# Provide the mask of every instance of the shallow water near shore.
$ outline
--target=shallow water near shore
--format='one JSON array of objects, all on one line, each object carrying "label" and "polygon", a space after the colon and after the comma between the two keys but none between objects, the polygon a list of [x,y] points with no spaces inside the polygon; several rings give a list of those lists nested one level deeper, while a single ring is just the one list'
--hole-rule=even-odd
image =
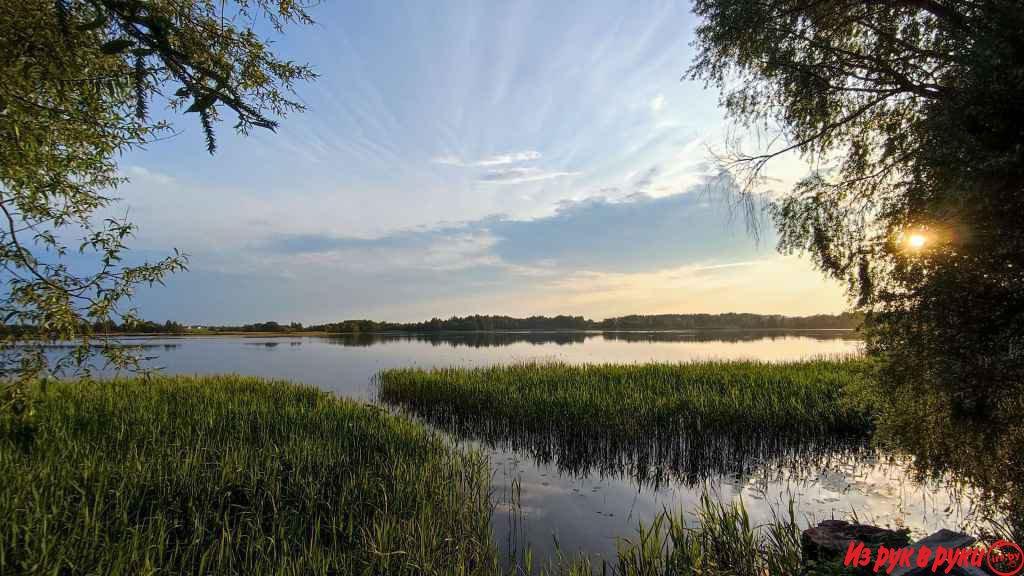
[{"label": "shallow water near shore", "polygon": [[[755,526],[787,513],[787,503],[793,499],[797,518],[805,521],[856,516],[861,520],[895,528],[908,527],[916,537],[941,528],[957,528],[974,518],[972,491],[947,477],[921,481],[911,477],[909,457],[879,452],[861,440],[809,441],[766,438],[676,438],[666,445],[611,447],[584,439],[562,446],[543,439],[456,437],[457,441],[486,450],[491,460],[495,537],[509,562],[531,549],[535,562],[584,552],[600,559],[614,559],[617,538],[635,537],[639,522],[648,523],[661,510],[692,510],[705,489],[726,500],[742,496]],[[336,337],[136,337],[124,339],[153,358],[146,363],[170,373],[238,373],[305,382],[346,397],[377,402],[372,376],[384,368],[403,367],[482,366],[520,361],[555,360],[571,363],[625,363],[744,359],[783,361],[860,353],[862,343],[849,331],[819,331],[620,332],[533,332],[355,335]]]}]

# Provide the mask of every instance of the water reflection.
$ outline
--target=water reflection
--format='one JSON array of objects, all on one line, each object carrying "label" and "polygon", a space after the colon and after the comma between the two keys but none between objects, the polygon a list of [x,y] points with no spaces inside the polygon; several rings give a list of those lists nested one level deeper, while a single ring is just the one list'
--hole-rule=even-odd
[{"label": "water reflection", "polygon": [[799,338],[821,341],[857,341],[856,335],[848,330],[716,330],[712,331],[578,331],[568,332],[528,331],[482,332],[392,333],[366,333],[342,334],[326,337],[325,342],[350,347],[367,347],[399,342],[421,342],[437,346],[481,348],[510,346],[516,344],[548,345],[552,344],[560,346],[585,343],[590,340],[631,343],[728,343],[785,340]]},{"label": "water reflection", "polygon": [[[161,369],[168,373],[233,373],[288,379],[306,383],[346,396],[372,401],[376,396],[370,378],[380,369],[398,367],[484,366],[510,362],[559,360],[570,363],[623,362],[679,362],[710,359],[757,359],[767,361],[785,361],[810,357],[858,353],[861,343],[851,331],[794,331],[778,332],[757,331],[659,332],[638,333],[564,332],[469,332],[418,334],[354,334],[331,337],[303,336],[256,337],[238,336],[126,336],[121,341],[144,351],[144,367]],[[46,352],[53,361],[75,351],[76,343],[51,345]],[[97,353],[93,368],[97,374],[114,375]]]},{"label": "water reflection", "polygon": [[1011,398],[1010,408],[984,419],[977,419],[958,414],[952,407],[955,403],[934,393],[926,402],[920,395],[910,401],[905,401],[880,420],[876,441],[883,446],[913,454],[915,458],[908,472],[919,481],[951,476],[975,487],[979,494],[976,500],[979,509],[977,530],[998,530],[1002,535],[1018,542],[1024,541],[1024,433],[1020,417],[1024,402],[1022,398]]},{"label": "water reflection", "polygon": [[893,529],[908,528],[916,539],[942,528],[960,529],[977,517],[977,492],[947,476],[920,481],[909,476],[910,457],[857,446],[821,447],[779,455],[760,461],[725,460],[735,473],[716,473],[720,460],[699,449],[689,457],[694,464],[669,464],[683,470],[699,470],[696,474],[675,475],[663,482],[642,483],[627,471],[625,476],[578,473],[507,446],[485,446],[494,470],[492,484],[496,514],[491,522],[507,565],[524,560],[527,550],[537,560],[585,552],[596,560],[614,560],[618,538],[635,538],[638,522],[648,524],[661,511],[693,511],[705,490],[724,502],[743,499],[753,525],[765,525],[793,501],[799,522],[807,524],[830,518],[854,519]]},{"label": "water reflection", "polygon": [[712,479],[728,476],[736,478],[785,472],[789,477],[810,478],[834,461],[855,458],[870,451],[866,437],[795,434],[764,434],[751,431],[711,432],[683,431],[661,434],[653,432],[644,436],[603,434],[592,429],[560,428],[538,430],[476,415],[467,418],[447,411],[406,405],[406,410],[462,441],[480,444],[492,450],[528,455],[535,463],[552,468],[564,476],[592,476],[629,481],[638,486],[655,490],[669,484],[697,487]]},{"label": "water reflection", "polygon": [[267,348],[275,348],[281,344],[277,341],[267,341],[265,342],[244,342],[244,345],[249,346],[257,346]]},{"label": "water reflection", "polygon": [[327,342],[343,346],[364,347],[402,342],[414,342],[425,343],[440,347],[467,347],[474,348],[507,346],[518,343],[526,343],[538,345],[552,344],[563,345],[584,343],[588,338],[598,337],[600,333],[578,332],[447,332],[443,333],[428,333],[418,334],[392,333],[346,334],[326,337]]},{"label": "water reflection", "polygon": [[[614,555],[616,538],[633,536],[638,521],[648,521],[663,509],[694,509],[704,480],[724,498],[744,497],[753,523],[770,521],[771,505],[778,506],[795,496],[798,513],[822,519],[855,511],[862,519],[896,527],[907,526],[918,536],[942,528],[956,528],[975,515],[972,493],[951,490],[950,475],[977,479],[997,498],[1021,492],[1023,444],[1003,441],[1012,422],[989,427],[958,427],[951,415],[946,423],[915,417],[895,427],[918,439],[904,442],[905,450],[922,456],[916,462],[894,451],[880,452],[864,447],[864,439],[811,436],[804,438],[685,436],[627,443],[544,433],[525,434],[467,429],[457,433],[468,441],[481,443],[491,456],[495,502],[494,530],[512,556],[529,544],[538,559],[554,555],[554,535],[565,553],[583,550],[610,558]],[[304,382],[346,397],[375,402],[377,395],[370,378],[381,369],[396,367],[483,366],[536,359],[556,359],[570,363],[603,362],[681,362],[708,358],[776,361],[857,352],[861,342],[848,331],[718,331],[706,332],[445,333],[424,335],[366,334],[337,337],[161,337],[125,339],[144,348],[167,373],[237,373]]]},{"label": "water reflection", "polygon": [[[154,350],[158,349],[169,350],[173,350],[179,347],[180,343],[152,342],[141,342],[133,338],[123,338],[118,340],[121,344],[130,349],[135,350]],[[63,351],[72,351],[78,349],[81,345],[77,343],[69,343],[60,342],[56,343],[49,343],[37,345],[32,345],[46,351],[56,352]],[[100,341],[93,341],[87,346],[98,353],[108,345]]]},{"label": "water reflection", "polygon": [[493,487],[497,514],[493,523],[507,563],[523,560],[527,550],[536,558],[551,558],[562,554],[588,553],[598,559],[615,559],[616,539],[635,536],[638,521],[647,523],[662,510],[693,510],[703,491],[709,490],[724,501],[743,497],[753,524],[769,522],[793,500],[799,520],[808,523],[824,519],[853,517],[888,528],[909,528],[913,536],[922,537],[941,528],[961,529],[975,524],[984,511],[983,492],[952,473],[913,477],[914,457],[898,449],[879,450],[867,435],[847,436],[809,432],[797,434],[731,428],[701,433],[680,426],[674,434],[604,432],[599,428],[583,429],[557,425],[540,428],[473,412],[458,412],[432,404],[398,403],[401,409],[466,443],[484,449],[490,456],[494,473]]},{"label": "water reflection", "polygon": [[856,334],[848,330],[717,330],[713,331],[669,331],[647,332],[624,331],[620,332],[602,332],[604,340],[640,343],[667,342],[719,342],[728,343],[783,340],[798,337],[821,341],[848,341],[857,339]]}]

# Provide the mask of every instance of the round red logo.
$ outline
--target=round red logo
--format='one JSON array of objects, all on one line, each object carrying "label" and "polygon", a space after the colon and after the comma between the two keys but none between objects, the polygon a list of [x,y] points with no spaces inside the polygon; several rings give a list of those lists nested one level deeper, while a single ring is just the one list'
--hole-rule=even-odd
[{"label": "round red logo", "polygon": [[1013,542],[1005,540],[1001,540],[994,542],[990,547],[986,559],[989,570],[998,576],[1014,576],[1020,573],[1024,567],[1024,555],[1020,546]]}]

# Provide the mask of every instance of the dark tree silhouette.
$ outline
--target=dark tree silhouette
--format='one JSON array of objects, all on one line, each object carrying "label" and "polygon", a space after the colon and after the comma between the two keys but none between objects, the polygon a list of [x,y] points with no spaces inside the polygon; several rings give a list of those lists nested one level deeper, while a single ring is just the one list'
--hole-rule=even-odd
[{"label": "dark tree silhouette", "polygon": [[704,18],[697,35],[699,54],[689,74],[721,88],[724,106],[740,126],[774,135],[768,148],[745,154],[737,139],[720,160],[744,187],[747,208],[755,207],[766,163],[785,153],[799,153],[815,168],[809,176],[769,206],[781,234],[780,250],[809,253],[821,270],[847,283],[856,306],[869,314],[871,349],[887,362],[883,380],[897,390],[942,389],[961,411],[992,415],[1002,394],[1020,394],[1024,373],[1024,227],[1024,64],[1024,5],[1018,0],[696,0],[695,11]]}]

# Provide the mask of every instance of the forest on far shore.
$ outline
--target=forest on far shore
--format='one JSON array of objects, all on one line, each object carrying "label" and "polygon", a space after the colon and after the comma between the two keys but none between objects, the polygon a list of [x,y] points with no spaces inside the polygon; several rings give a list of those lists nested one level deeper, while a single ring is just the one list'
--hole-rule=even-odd
[{"label": "forest on far shore", "polygon": [[[271,321],[239,325],[191,325],[171,320],[162,323],[146,320],[121,324],[110,322],[91,326],[96,333],[158,333],[177,334],[231,332],[279,332],[283,333],[306,332],[349,333],[474,331],[553,330],[653,331],[660,330],[723,330],[858,329],[865,319],[861,313],[823,314],[803,317],[741,313],[718,314],[683,314],[631,315],[594,321],[581,316],[533,316],[524,318],[496,315],[453,316],[447,319],[434,318],[424,322],[402,323],[367,320],[350,320],[305,326],[300,322],[281,323]],[[0,334],[13,335],[29,331],[30,327],[3,325],[0,329]]]}]

